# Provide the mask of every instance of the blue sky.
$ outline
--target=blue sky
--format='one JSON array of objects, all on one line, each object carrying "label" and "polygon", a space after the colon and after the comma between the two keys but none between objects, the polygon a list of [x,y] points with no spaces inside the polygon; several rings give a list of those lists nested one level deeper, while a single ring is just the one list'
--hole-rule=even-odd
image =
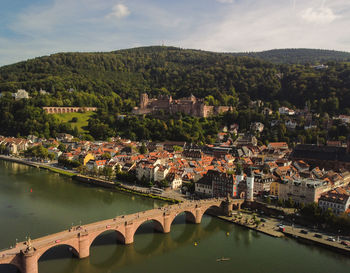
[{"label": "blue sky", "polygon": [[318,48],[350,51],[350,0],[179,0],[175,1],[147,0],[1,0],[0,17],[0,66],[35,57],[59,52],[76,51],[110,51],[125,48],[160,44],[222,52],[257,51],[278,48]]}]

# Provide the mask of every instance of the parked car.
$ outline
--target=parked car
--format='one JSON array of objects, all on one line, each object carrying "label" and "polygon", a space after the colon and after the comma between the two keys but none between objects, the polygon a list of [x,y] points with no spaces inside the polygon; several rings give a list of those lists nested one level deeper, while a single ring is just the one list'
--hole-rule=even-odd
[{"label": "parked car", "polygon": [[324,237],[320,234],[315,234],[314,236],[317,238],[321,238]]},{"label": "parked car", "polygon": [[328,237],[327,239],[328,241],[335,242],[336,241],[334,237]]},{"label": "parked car", "polygon": [[54,243],[60,243],[60,240],[58,239],[54,241],[56,242]]},{"label": "parked car", "polygon": [[307,234],[308,234],[308,231],[304,230],[301,230],[300,233]]},{"label": "parked car", "polygon": [[350,243],[347,241],[341,241],[341,244],[346,246],[350,246]]}]

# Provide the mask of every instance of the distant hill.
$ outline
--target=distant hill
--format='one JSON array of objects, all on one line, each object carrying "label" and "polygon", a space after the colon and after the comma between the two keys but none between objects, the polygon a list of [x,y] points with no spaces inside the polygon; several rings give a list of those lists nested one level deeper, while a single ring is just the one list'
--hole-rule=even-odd
[{"label": "distant hill", "polygon": [[233,53],[233,55],[238,56],[247,56],[260,59],[278,64],[310,64],[325,63],[331,61],[350,61],[350,53],[346,52],[330,50],[312,49],[275,49],[271,50],[259,52],[237,53]]},{"label": "distant hill", "polygon": [[[192,94],[199,98],[203,98],[208,105],[230,105],[238,109],[227,122],[237,122],[241,128],[249,129],[250,121],[260,121],[265,118],[250,106],[254,105],[252,101],[261,100],[269,107],[275,110],[281,105],[302,108],[307,106],[321,114],[326,113],[332,116],[342,113],[350,114],[350,63],[346,62],[348,53],[307,49],[275,50],[257,53],[220,53],[160,46],[152,46],[107,52],[85,53],[59,53],[0,67],[0,135],[24,135],[35,134],[47,137],[55,136],[59,131],[78,135],[80,126],[96,139],[105,139],[120,132],[126,137],[133,139],[166,139],[190,141],[195,140],[207,141],[206,136],[216,136],[220,124],[214,120],[210,121],[185,118],[178,123],[131,116],[123,122],[119,115],[129,113],[138,105],[140,94],[146,92],[151,97],[162,95],[171,95],[175,98],[187,97]],[[95,106],[100,110],[91,116],[86,126],[87,119],[78,118],[78,122],[85,123],[80,125],[58,118],[53,115],[45,115],[42,106]],[[10,94],[18,89],[28,90],[31,100],[14,100]],[[321,69],[316,69],[312,66],[317,63],[327,64]],[[278,139],[285,141],[282,128]],[[42,96],[40,89],[46,90],[48,94]],[[348,132],[343,131],[338,136],[347,136]]]},{"label": "distant hill", "polygon": [[[101,103],[101,97],[119,97],[124,100],[128,100],[128,109],[138,104],[140,93],[147,92],[150,96],[171,95],[175,98],[187,97],[192,94],[200,98],[207,98],[209,103],[229,105],[238,97],[243,104],[258,99],[271,102],[275,100],[288,102],[299,107],[304,107],[307,100],[325,104],[324,100],[336,97],[339,101],[336,108],[350,107],[350,89],[349,84],[350,64],[345,62],[337,62],[333,60],[350,58],[350,53],[324,50],[302,49],[290,49],[274,50],[257,53],[217,53],[197,50],[160,46],[152,46],[120,50],[111,52],[81,53],[60,53],[37,58],[7,66],[0,67],[0,92],[8,91],[13,92],[20,88],[26,89],[32,96],[42,88],[55,96],[40,99],[40,106],[59,106],[63,105],[107,107],[106,103]],[[328,69],[316,70],[309,64],[298,66],[289,63],[319,63],[328,63]],[[282,66],[274,62],[288,63]],[[66,90],[74,90],[73,93]]]}]

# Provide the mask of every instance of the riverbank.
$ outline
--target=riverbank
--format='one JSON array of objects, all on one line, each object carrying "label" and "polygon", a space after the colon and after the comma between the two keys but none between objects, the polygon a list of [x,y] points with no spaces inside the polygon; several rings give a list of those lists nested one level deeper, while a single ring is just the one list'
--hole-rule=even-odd
[{"label": "riverbank", "polygon": [[86,185],[93,186],[102,187],[107,189],[114,190],[153,199],[159,200],[170,203],[178,203],[182,201],[180,200],[174,199],[151,193],[145,191],[141,191],[132,187],[127,186],[120,183],[119,184],[99,178],[92,177],[86,176],[70,171],[66,170],[43,163],[33,162],[29,161],[19,158],[8,156],[0,155],[0,160],[3,160],[16,163],[21,164],[28,166],[42,169],[57,173],[68,177],[78,182]]},{"label": "riverbank", "polygon": [[279,238],[284,237],[284,233],[280,232],[277,226],[279,222],[279,221],[273,218],[264,218],[264,223],[259,225],[258,227],[253,223],[248,220],[251,216],[250,214],[240,212],[240,216],[236,215],[230,216],[219,216],[217,217],[223,220],[243,227],[259,232],[272,237]]},{"label": "riverbank", "polygon": [[332,241],[328,240],[329,236],[322,234],[310,231],[302,227],[286,226],[284,231],[283,233],[287,236],[291,238],[295,239],[304,243],[311,243],[321,247],[326,248],[330,250],[335,251],[339,253],[344,254],[350,257],[350,247],[341,244],[341,240],[336,240]]}]

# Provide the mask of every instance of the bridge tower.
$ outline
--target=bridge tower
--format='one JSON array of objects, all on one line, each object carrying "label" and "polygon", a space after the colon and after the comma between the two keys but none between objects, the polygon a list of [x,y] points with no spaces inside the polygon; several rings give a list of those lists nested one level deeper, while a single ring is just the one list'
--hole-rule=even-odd
[{"label": "bridge tower", "polygon": [[27,248],[23,251],[21,252],[22,256],[22,264],[23,272],[28,273],[38,273],[38,263],[35,253],[36,255],[35,251],[36,251],[34,247],[32,247],[31,240],[30,238],[29,238],[26,244],[27,244]]},{"label": "bridge tower", "polygon": [[225,201],[224,204],[224,212],[226,216],[232,216],[233,202],[228,193]]},{"label": "bridge tower", "polygon": [[247,190],[247,194],[246,197],[247,201],[253,202],[254,200],[254,174],[251,168],[246,179]]}]

